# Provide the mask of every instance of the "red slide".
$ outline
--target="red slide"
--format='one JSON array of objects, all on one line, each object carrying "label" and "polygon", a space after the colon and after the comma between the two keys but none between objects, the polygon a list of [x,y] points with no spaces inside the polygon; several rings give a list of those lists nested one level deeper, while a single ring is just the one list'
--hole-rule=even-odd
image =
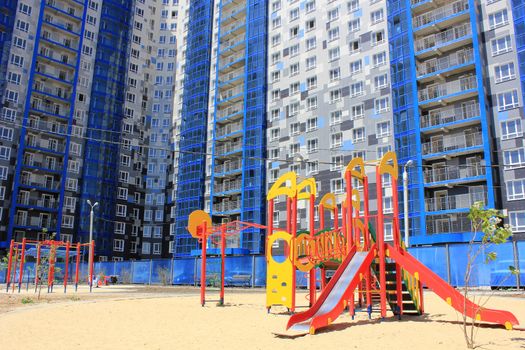
[{"label": "red slide", "polygon": [[488,309],[482,307],[464,298],[462,294],[421,263],[407,252],[397,250],[388,244],[389,256],[402,266],[401,267],[411,274],[416,277],[429,288],[433,290],[437,295],[459,312],[463,314],[465,312],[468,317],[472,318],[476,318],[481,321],[504,325],[508,329],[512,329],[512,326],[519,325],[519,322],[513,314],[507,311]]},{"label": "red slide", "polygon": [[287,325],[287,329],[313,334],[315,330],[327,326],[337,318],[343,311],[346,306],[346,302],[357,287],[360,280],[360,275],[370,269],[370,265],[374,258],[377,250],[375,244],[369,252],[355,252],[355,248],[349,253],[313,306],[307,311],[293,315],[289,320]]}]

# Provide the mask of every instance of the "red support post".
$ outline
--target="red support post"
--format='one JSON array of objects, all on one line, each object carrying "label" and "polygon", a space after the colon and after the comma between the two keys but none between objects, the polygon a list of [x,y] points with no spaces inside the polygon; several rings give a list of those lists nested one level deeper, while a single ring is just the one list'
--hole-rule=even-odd
[{"label": "red support post", "polygon": [[18,260],[19,248],[18,243],[15,243],[14,252],[14,259],[12,271],[12,292],[13,294],[15,290],[16,280],[16,273],[18,264]]},{"label": "red support post", "polygon": [[201,306],[205,306],[205,298],[206,278],[206,249],[207,239],[206,235],[207,229],[207,223],[204,221],[201,225],[201,237],[202,241],[201,270]]},{"label": "red support post", "polygon": [[6,284],[6,292],[10,291],[9,290],[11,277],[11,275],[12,266],[14,249],[15,244],[14,240],[11,240],[10,245],[8,261],[7,269]]},{"label": "red support post", "polygon": [[[391,182],[392,186],[393,204],[393,225],[394,249],[401,249],[400,229],[399,224],[399,214],[398,201],[397,180],[392,176]],[[396,289],[398,310],[398,314],[399,318],[403,315],[402,288],[402,269],[400,265],[396,262]]]},{"label": "red support post", "polygon": [[47,279],[48,287],[48,293],[53,291],[52,290],[52,283],[54,276],[54,257],[53,255],[54,245],[52,242],[51,244],[48,259],[48,281]]},{"label": "red support post", "polygon": [[66,293],[67,289],[67,284],[69,269],[69,254],[70,248],[70,244],[69,240],[66,244],[65,264],[64,279],[64,293]]},{"label": "red support post", "polygon": [[377,225],[378,229],[376,235],[377,243],[379,252],[380,282],[380,290],[381,312],[381,317],[386,317],[386,263],[385,259],[386,259],[384,239],[384,228],[383,197],[382,178],[381,176],[379,166],[376,166],[376,181],[377,203]]},{"label": "red support post", "polygon": [[220,301],[220,305],[224,305],[224,296],[225,274],[225,259],[226,237],[226,224],[221,225],[221,282]]},{"label": "red support post", "polygon": [[76,248],[76,259],[75,278],[75,291],[79,290],[78,289],[79,275],[80,255],[80,245],[81,244],[77,243]]},{"label": "red support post", "polygon": [[[292,288],[293,294],[292,292],[291,312],[295,312],[296,294],[296,271],[297,269],[293,260],[295,246],[294,248],[293,243],[289,248],[289,255],[292,260],[293,269],[292,267],[293,274],[292,277]],[[291,224],[291,228],[292,242],[295,242],[296,233],[297,229],[297,194],[291,201],[291,206],[292,210],[291,217],[292,221]]]},{"label": "red support post", "polygon": [[352,184],[351,180],[352,180],[351,172],[347,171],[345,174],[346,188],[346,195],[347,209],[346,207],[347,214],[347,218],[346,222],[348,227],[347,228],[348,235],[347,233],[348,240],[347,245],[348,245],[347,252],[354,246],[353,237],[353,214],[352,191]]},{"label": "red support post", "polygon": [[22,243],[21,253],[20,264],[19,272],[18,287],[18,293],[20,293],[23,280],[24,266],[25,255],[26,243],[26,238],[23,238]]},{"label": "red support post", "polygon": [[[314,217],[315,215],[315,196],[311,193],[309,201],[309,211],[310,223],[309,221],[310,238],[313,242],[314,237],[315,223]],[[316,299],[316,272],[314,266],[309,273],[309,280],[310,298],[309,302],[310,308],[315,303]],[[310,252],[311,255],[314,252]]]},{"label": "red support post", "polygon": [[371,244],[370,243],[371,240],[369,228],[369,188],[368,177],[364,175],[363,181],[363,185],[364,205],[364,214],[365,236],[365,240],[364,244],[366,250],[370,249]]},{"label": "red support post", "polygon": [[39,280],[39,273],[41,257],[41,245],[40,241],[37,245],[37,254],[35,266],[35,293],[37,290],[37,288],[40,281]]}]

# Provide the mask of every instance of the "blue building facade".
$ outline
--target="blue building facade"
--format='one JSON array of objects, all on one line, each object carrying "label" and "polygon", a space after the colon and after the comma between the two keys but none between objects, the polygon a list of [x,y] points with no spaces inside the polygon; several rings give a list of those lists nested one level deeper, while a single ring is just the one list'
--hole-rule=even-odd
[{"label": "blue building facade", "polygon": [[175,201],[176,205],[174,255],[179,256],[189,256],[192,249],[197,248],[197,242],[187,232],[187,222],[189,214],[195,210],[204,208],[204,194],[205,188],[208,115],[209,88],[211,64],[213,17],[213,3],[205,0],[198,0],[190,2],[184,85],[182,114],[178,160],[179,166]]}]

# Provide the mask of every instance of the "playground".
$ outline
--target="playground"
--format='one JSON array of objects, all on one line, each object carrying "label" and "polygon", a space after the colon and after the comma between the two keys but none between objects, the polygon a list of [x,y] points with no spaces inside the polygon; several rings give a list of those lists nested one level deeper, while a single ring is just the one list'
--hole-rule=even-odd
[{"label": "playground", "polygon": [[[328,192],[316,203],[317,192],[315,178],[300,181],[294,172],[285,173],[273,184],[268,193],[268,217],[273,217],[275,201],[286,203],[286,226],[275,227],[272,219],[265,225],[238,221],[214,225],[208,213],[198,210],[189,216],[188,230],[201,246],[199,287],[159,288],[128,286],[103,286],[98,289],[83,285],[71,297],[27,307],[18,307],[0,316],[2,336],[25,349],[47,347],[69,348],[171,348],[181,345],[188,348],[302,348],[339,348],[348,347],[372,349],[388,346],[396,349],[417,346],[436,348],[466,348],[461,328],[463,316],[476,320],[476,345],[489,349],[523,348],[525,336],[520,326],[525,320],[524,294],[520,291],[504,293],[483,301],[479,296],[491,292],[487,290],[471,290],[468,298],[407,251],[401,235],[397,193],[398,165],[395,153],[389,151],[380,160],[366,163],[362,158],[354,158],[349,162],[344,175],[346,190],[343,197]],[[232,237],[254,227],[266,230],[266,289],[226,289],[226,257],[231,248],[228,244]],[[36,244],[36,268],[39,272],[41,244],[50,246],[46,260],[48,298],[53,299],[54,271],[62,244],[53,241],[29,242],[11,242],[5,290],[13,296],[18,291],[18,298],[31,295],[30,289],[22,290],[27,244]],[[75,290],[79,281],[81,245],[65,246],[63,286],[67,296],[68,275],[75,276]],[[297,212],[301,201],[305,202],[312,219],[317,214],[319,223],[309,220],[307,227],[298,228]],[[376,214],[370,208],[368,173],[375,175]],[[220,255],[219,272],[209,272],[208,255]],[[254,282],[251,274],[238,272],[232,277],[247,285]],[[392,195],[392,211],[384,210],[383,196]],[[298,288],[297,277],[302,274],[307,277],[307,289]],[[90,256],[88,282],[93,278],[93,260]],[[76,249],[75,264],[71,264],[70,248]],[[32,337],[27,337],[24,329],[31,329]],[[366,167],[374,167],[376,172],[367,172]],[[209,288],[212,274],[215,288]],[[34,282],[45,279],[37,274]],[[56,334],[68,334],[59,340]],[[74,265],[75,273],[67,273]],[[386,238],[387,225],[391,234]],[[54,331],[49,334],[50,323]]]},{"label": "playground", "polygon": [[[426,314],[420,317],[407,317],[399,321],[390,316],[380,323],[378,316],[369,321],[365,314],[357,314],[354,322],[347,313],[343,313],[333,325],[311,336],[277,335],[283,334],[290,315],[284,314],[286,308],[276,307],[269,316],[265,308],[265,289],[226,289],[225,307],[217,307],[216,303],[208,302],[204,308],[199,305],[199,288],[173,287],[151,289],[140,286],[109,286],[96,289],[90,296],[86,288],[80,288],[78,293],[52,293],[58,297],[63,298],[50,303],[21,305],[6,313],[0,312],[0,338],[21,349],[133,349],[137,348],[150,349],[321,349],[379,349],[387,345],[392,349],[402,349],[419,348],[464,349],[465,345],[458,322],[460,316],[442,300],[430,292],[425,292]],[[522,349],[525,342],[525,331],[508,331],[501,327],[489,327],[479,330],[478,340],[483,349]],[[489,300],[492,307],[512,310],[521,323],[525,322],[525,300],[522,295],[496,296]],[[297,311],[307,310],[306,289],[297,293]],[[218,296],[219,290],[209,290],[209,297]],[[73,294],[81,299],[74,302],[70,299]]]}]

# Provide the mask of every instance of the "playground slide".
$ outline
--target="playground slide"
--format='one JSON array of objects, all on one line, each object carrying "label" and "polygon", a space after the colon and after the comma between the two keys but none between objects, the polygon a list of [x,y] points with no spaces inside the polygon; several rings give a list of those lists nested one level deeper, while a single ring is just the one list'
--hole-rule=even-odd
[{"label": "playground slide", "polygon": [[519,323],[515,316],[511,313],[507,311],[489,309],[483,308],[463,297],[463,295],[453,287],[447,283],[406,251],[398,251],[391,246],[387,245],[390,257],[400,264],[402,268],[417,278],[424,284],[455,309],[461,313],[465,312],[468,317],[472,318],[476,317],[480,321],[494,323],[503,325],[508,329],[512,329],[512,326],[518,325]]},{"label": "playground slide", "polygon": [[289,329],[300,332],[308,332],[312,334],[318,329],[327,326],[337,318],[343,311],[346,306],[346,302],[357,286],[360,280],[360,274],[365,272],[368,268],[375,255],[376,249],[375,244],[369,252],[355,252],[355,248],[345,259],[313,306],[307,311],[293,315],[290,319],[287,325],[287,330]]}]

